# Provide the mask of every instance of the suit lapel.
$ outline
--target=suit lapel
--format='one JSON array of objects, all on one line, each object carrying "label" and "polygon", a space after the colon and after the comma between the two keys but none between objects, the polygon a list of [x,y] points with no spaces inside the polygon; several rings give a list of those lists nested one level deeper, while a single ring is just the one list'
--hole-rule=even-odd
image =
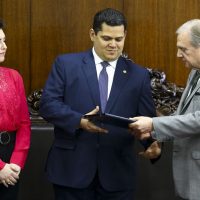
[{"label": "suit lapel", "polygon": [[191,94],[188,97],[188,93],[192,85],[191,85],[194,75],[195,77],[196,70],[192,70],[189,81],[188,82],[184,92],[180,101],[180,107],[178,107],[177,112],[181,113],[182,112],[183,112],[185,108],[187,108],[188,105],[193,97],[195,93],[200,87],[200,83],[197,84],[197,85]]},{"label": "suit lapel", "polygon": [[185,90],[184,91],[180,100],[180,102],[177,109],[177,114],[181,113],[181,112],[183,108],[184,106],[185,108],[186,103],[185,105],[186,101],[187,95],[189,91],[190,87],[190,86],[189,82],[186,86]]},{"label": "suit lapel", "polygon": [[120,57],[118,60],[116,67],[116,68],[113,81],[111,90],[108,101],[106,107],[105,112],[109,113],[112,107],[117,100],[120,94],[122,89],[123,89],[125,84],[127,81],[129,77],[129,72],[127,64],[124,62],[123,58]]},{"label": "suit lapel", "polygon": [[[105,112],[107,112],[109,113],[112,107],[117,100],[117,99],[120,94],[120,93],[129,77],[129,72],[127,64],[124,62],[123,58],[120,57],[118,60],[115,72],[111,90],[108,101],[107,103]],[[92,53],[92,51],[90,51],[86,57],[85,56],[83,60],[83,64],[82,68],[88,84],[90,93],[95,105],[100,105],[100,98],[98,81],[97,74],[95,66],[94,59]]]},{"label": "suit lapel", "polygon": [[82,68],[85,76],[87,80],[88,85],[91,96],[94,102],[94,104],[95,106],[100,105],[100,101],[99,88],[98,82],[96,69],[93,56],[92,53],[92,51],[90,51],[87,56],[83,59],[83,64]]}]

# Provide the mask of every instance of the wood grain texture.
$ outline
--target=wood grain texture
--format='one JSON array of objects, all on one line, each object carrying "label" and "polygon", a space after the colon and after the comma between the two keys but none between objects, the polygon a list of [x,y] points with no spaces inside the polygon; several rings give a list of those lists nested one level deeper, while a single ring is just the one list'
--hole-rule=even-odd
[{"label": "wood grain texture", "polygon": [[32,51],[31,52],[32,65],[31,69],[32,79],[32,89],[36,89],[44,86],[47,76],[51,68],[52,63],[56,56],[63,53],[68,53],[75,52],[84,51],[92,47],[92,44],[89,37],[89,31],[91,27],[94,14],[99,10],[108,7],[113,7],[122,10],[123,6],[123,1],[115,0],[89,0],[85,1],[75,0],[71,1],[61,0],[43,0],[41,1],[37,0],[33,0],[31,7],[32,11],[31,40]]},{"label": "wood grain texture", "polygon": [[198,5],[199,1],[197,0],[176,0],[172,1],[162,0],[136,0],[132,1],[128,0],[124,0],[124,13],[126,14],[129,24],[129,26],[126,44],[125,51],[127,51],[130,57],[134,59],[136,62],[145,66],[159,69],[165,72],[167,76],[167,80],[174,82],[178,85],[184,86],[188,75],[189,70],[185,68],[183,63],[176,58],[176,36],[175,32],[178,27],[183,23],[191,19],[200,17],[200,14]]},{"label": "wood grain texture", "polygon": [[166,73],[168,81],[177,83],[176,84],[184,87],[189,70],[185,68],[183,63],[176,58],[176,36],[175,32],[178,27],[187,20],[200,17],[199,6],[199,0],[174,0],[172,1],[166,0],[84,0],[28,0],[2,0],[0,3],[0,17],[4,19],[6,23],[6,31],[8,49],[6,61],[2,64],[19,70],[23,77],[25,83],[27,94],[35,90],[43,87],[50,71],[53,61],[57,55],[64,53],[77,52],[86,50],[93,47],[89,37],[89,30],[91,27],[94,14],[101,9],[109,7],[115,8],[123,12],[127,18],[128,22],[128,34],[126,40],[124,51],[137,63],[147,67],[156,68]]},{"label": "wood grain texture", "polygon": [[5,24],[6,43],[8,47],[7,53],[6,55],[6,59],[4,63],[2,63],[3,66],[7,66],[14,69],[18,70],[21,74],[23,78],[27,94],[30,92],[31,88],[30,81],[31,77],[30,70],[31,67],[30,62],[31,61],[30,54],[30,25],[31,27],[30,20],[30,1],[28,0],[22,0],[18,1],[12,0],[2,0],[0,4],[0,8],[1,12],[0,17],[4,20]]}]

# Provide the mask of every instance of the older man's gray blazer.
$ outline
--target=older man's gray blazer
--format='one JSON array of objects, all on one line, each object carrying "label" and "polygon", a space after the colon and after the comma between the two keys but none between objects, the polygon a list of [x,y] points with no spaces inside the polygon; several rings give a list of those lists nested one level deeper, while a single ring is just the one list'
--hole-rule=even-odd
[{"label": "older man's gray blazer", "polygon": [[200,200],[200,83],[198,83],[192,93],[187,97],[187,95],[192,83],[191,83],[194,76],[197,70],[192,70],[189,76],[188,80],[187,85],[183,94],[179,105],[177,111],[174,116],[159,117],[153,118],[153,124],[155,132],[152,134],[154,138],[160,141],[174,140],[173,153],[173,173],[176,190],[178,195],[184,198],[192,200]]}]

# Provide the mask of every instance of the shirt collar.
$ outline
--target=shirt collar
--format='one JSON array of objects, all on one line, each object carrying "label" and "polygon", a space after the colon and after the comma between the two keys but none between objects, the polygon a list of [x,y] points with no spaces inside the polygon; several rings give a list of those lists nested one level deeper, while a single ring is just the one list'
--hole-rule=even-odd
[{"label": "shirt collar", "polygon": [[[97,65],[101,63],[102,62],[104,61],[96,54],[96,53],[94,49],[94,48],[93,46],[92,51],[94,57],[95,65]],[[117,59],[113,61],[110,61],[108,62],[111,67],[115,69],[116,67],[117,61],[119,59]]]}]

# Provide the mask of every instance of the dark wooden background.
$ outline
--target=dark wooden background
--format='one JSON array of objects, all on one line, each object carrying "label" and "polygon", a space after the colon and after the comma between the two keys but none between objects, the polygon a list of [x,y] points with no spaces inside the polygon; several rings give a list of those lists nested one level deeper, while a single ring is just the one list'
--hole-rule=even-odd
[{"label": "dark wooden background", "polygon": [[6,23],[6,33],[8,49],[7,53],[6,60],[3,64],[12,68],[18,69],[23,76],[26,88],[27,95],[34,90],[43,87],[51,67],[53,61],[58,54],[83,51],[90,48],[92,44],[89,38],[89,32],[94,14],[99,10],[108,7],[112,7],[123,11],[128,21],[128,33],[124,51],[137,63],[147,67],[156,68],[164,71],[167,75],[167,80],[175,83],[181,86],[185,85],[186,78],[188,74],[188,69],[184,68],[183,64],[176,57],[176,37],[175,32],[178,26],[190,19],[200,17],[199,4],[199,0],[141,0],[55,0],[0,0],[0,17],[4,19]]},{"label": "dark wooden background", "polygon": [[[176,36],[175,32],[178,27],[187,20],[200,17],[200,13],[199,8],[200,0],[0,0],[0,16],[6,23],[5,33],[6,33],[8,49],[5,62],[2,64],[19,70],[24,79],[27,95],[36,89],[42,88],[46,80],[53,61],[58,54],[83,51],[92,47],[92,44],[89,38],[89,32],[94,14],[99,10],[104,8],[111,7],[123,11],[128,21],[128,33],[124,51],[137,63],[146,67],[155,68],[165,72],[167,76],[167,80],[175,83],[180,86],[184,86],[189,71],[184,66],[176,57]],[[53,194],[52,187],[44,177],[44,171],[45,161],[52,139],[52,131],[45,131],[38,126],[32,132],[32,139],[30,152],[25,170],[24,169],[20,190],[20,200],[27,199],[33,200],[38,199],[53,199]],[[165,149],[160,161],[155,165],[151,165],[147,161],[140,159],[138,167],[142,169],[138,175],[139,177],[137,196],[136,200],[175,200],[171,168],[171,143],[165,145]]]}]

